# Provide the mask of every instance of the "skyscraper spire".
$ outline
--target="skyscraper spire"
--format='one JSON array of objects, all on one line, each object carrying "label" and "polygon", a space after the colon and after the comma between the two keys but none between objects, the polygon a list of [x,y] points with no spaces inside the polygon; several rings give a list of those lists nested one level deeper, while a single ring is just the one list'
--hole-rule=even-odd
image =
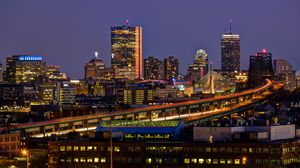
[{"label": "skyscraper spire", "polygon": [[95,55],[96,60],[98,57],[98,52],[96,50],[95,53],[94,52]]},{"label": "skyscraper spire", "polygon": [[231,35],[232,31],[232,21],[233,20],[229,19],[229,26],[230,30],[229,32]]}]

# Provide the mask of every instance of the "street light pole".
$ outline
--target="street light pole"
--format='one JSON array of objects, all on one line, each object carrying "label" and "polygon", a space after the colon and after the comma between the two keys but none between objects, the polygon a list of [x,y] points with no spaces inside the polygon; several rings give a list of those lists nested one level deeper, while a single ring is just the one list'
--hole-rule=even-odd
[{"label": "street light pole", "polygon": [[23,151],[22,149],[22,154],[26,156],[26,168],[29,168],[30,163],[29,162],[29,153],[25,148]]}]

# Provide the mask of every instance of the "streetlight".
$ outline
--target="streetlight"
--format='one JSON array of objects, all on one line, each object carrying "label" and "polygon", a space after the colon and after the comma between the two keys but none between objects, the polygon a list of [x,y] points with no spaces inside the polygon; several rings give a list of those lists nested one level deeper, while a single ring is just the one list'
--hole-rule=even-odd
[{"label": "streetlight", "polygon": [[28,152],[25,148],[23,151],[22,149],[22,153],[25,157],[26,155],[26,168],[29,168],[29,150]]}]

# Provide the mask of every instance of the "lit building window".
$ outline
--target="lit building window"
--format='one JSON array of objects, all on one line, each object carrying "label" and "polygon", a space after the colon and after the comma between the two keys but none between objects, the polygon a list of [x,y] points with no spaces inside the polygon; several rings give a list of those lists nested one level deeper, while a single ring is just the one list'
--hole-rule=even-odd
[{"label": "lit building window", "polygon": [[78,151],[79,149],[79,147],[78,146],[74,146],[73,149],[74,151]]},{"label": "lit building window", "polygon": [[65,146],[60,146],[60,151],[65,151]]},{"label": "lit building window", "polygon": [[99,162],[99,158],[97,157],[95,157],[94,160],[95,163],[98,163]]},{"label": "lit building window", "polygon": [[226,160],[224,159],[220,159],[220,164],[226,164]]},{"label": "lit building window", "polygon": [[87,162],[93,162],[93,158],[87,158]]},{"label": "lit building window", "polygon": [[81,157],[80,160],[80,162],[86,162],[86,159],[83,157]]},{"label": "lit building window", "polygon": [[65,162],[65,160],[66,159],[62,158],[61,157],[60,162]]},{"label": "lit building window", "polygon": [[206,160],[206,164],[211,164],[211,159],[209,158],[207,159]]},{"label": "lit building window", "polygon": [[67,162],[72,162],[72,158],[70,157],[68,157],[67,160]]},{"label": "lit building window", "polygon": [[74,157],[74,162],[79,162],[79,159],[76,157]]},{"label": "lit building window", "polygon": [[104,157],[102,157],[100,161],[101,163],[105,163],[106,162],[106,158]]},{"label": "lit building window", "polygon": [[218,159],[213,159],[213,164],[218,164]]},{"label": "lit building window", "polygon": [[249,148],[248,151],[249,149],[249,153],[253,153],[253,148]]},{"label": "lit building window", "polygon": [[197,163],[197,159],[196,158],[192,158],[191,161],[191,162],[196,164]]},{"label": "lit building window", "polygon": [[189,164],[190,163],[190,159],[189,158],[185,158],[184,161],[185,164]]},{"label": "lit building window", "polygon": [[234,159],[234,164],[240,164],[240,159]]},{"label": "lit building window", "polygon": [[67,151],[72,151],[72,146],[67,146]]},{"label": "lit building window", "polygon": [[244,157],[242,159],[242,164],[246,164],[247,163],[247,159],[248,158]]},{"label": "lit building window", "polygon": [[199,158],[198,161],[199,164],[204,164],[204,159],[203,158]]},{"label": "lit building window", "polygon": [[94,151],[97,151],[97,146],[94,146]]},{"label": "lit building window", "polygon": [[86,147],[85,146],[81,146],[80,149],[80,151],[85,151],[86,149]]},{"label": "lit building window", "polygon": [[146,161],[147,164],[151,164],[152,160],[151,158],[147,158]]},{"label": "lit building window", "polygon": [[93,147],[92,146],[88,146],[87,149],[87,151],[92,151],[93,149]]},{"label": "lit building window", "polygon": [[233,164],[232,159],[227,159],[227,164],[232,164],[232,162]]},{"label": "lit building window", "polygon": [[120,152],[120,147],[116,146],[114,148],[115,153],[116,152]]}]

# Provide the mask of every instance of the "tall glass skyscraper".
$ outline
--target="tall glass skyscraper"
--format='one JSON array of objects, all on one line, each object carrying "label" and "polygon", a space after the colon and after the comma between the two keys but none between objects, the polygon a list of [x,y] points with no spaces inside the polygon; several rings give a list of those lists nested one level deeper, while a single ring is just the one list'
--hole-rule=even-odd
[{"label": "tall glass skyscraper", "polygon": [[136,26],[132,26],[125,25],[121,26],[111,27],[111,62],[112,66],[116,71],[116,77],[119,78],[138,79],[142,79],[142,27]]},{"label": "tall glass skyscraper", "polygon": [[236,73],[240,71],[240,38],[238,34],[235,34],[231,32],[231,28],[230,27],[230,32],[222,35],[221,44],[221,69],[222,73],[226,78],[230,79],[234,79]]}]

